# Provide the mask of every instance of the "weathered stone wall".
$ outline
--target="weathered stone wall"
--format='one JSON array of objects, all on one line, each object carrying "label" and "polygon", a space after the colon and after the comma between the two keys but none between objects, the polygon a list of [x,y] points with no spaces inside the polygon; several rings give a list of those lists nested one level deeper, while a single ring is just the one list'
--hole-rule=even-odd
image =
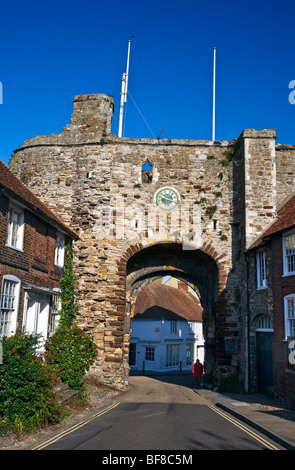
[{"label": "weathered stone wall", "polygon": [[295,184],[295,146],[283,145],[276,145],[276,169],[277,191],[277,207],[288,197],[290,193],[294,192]]},{"label": "weathered stone wall", "polygon": [[274,130],[257,131],[252,129],[243,130],[244,148],[245,186],[245,242],[247,248],[259,236],[264,228],[274,221],[277,200],[276,185],[275,139],[276,137]]},{"label": "weathered stone wall", "polygon": [[265,251],[266,282],[266,286],[262,288],[257,288],[257,263],[256,259],[257,251],[255,250],[247,252],[247,265],[248,275],[247,279],[248,289],[248,303],[247,307],[248,315],[249,341],[249,370],[251,391],[257,391],[258,382],[257,375],[257,356],[256,333],[257,326],[260,319],[265,318],[269,318],[269,325],[273,325],[273,296],[272,273],[272,261],[271,256],[272,256],[270,244],[265,241],[261,248]]},{"label": "weathered stone wall", "polygon": [[[246,335],[244,249],[256,234],[273,219],[276,207],[276,190],[281,195],[289,189],[281,171],[281,181],[276,180],[274,131],[245,131],[237,141],[223,142],[172,140],[118,138],[110,134],[113,100],[105,95],[86,95],[75,97],[72,121],[59,135],[39,136],[25,142],[11,157],[10,167],[51,208],[76,230],[80,237],[75,246],[75,267],[80,315],[77,322],[84,328],[93,331],[98,347],[98,357],[92,371],[100,381],[119,387],[125,386],[128,379],[128,363],[130,299],[131,291],[141,283],[153,280],[156,272],[170,270],[178,278],[185,278],[192,284],[203,284],[197,274],[198,262],[203,268],[215,263],[218,280],[213,283],[204,279],[202,306],[209,305],[211,296],[216,304],[214,309],[204,308],[208,344],[213,348],[210,371],[230,373],[237,372],[244,378],[247,365],[245,361]],[[173,210],[162,210],[154,203],[157,190],[167,186],[174,189],[179,196],[179,205]],[[150,250],[150,267],[146,266],[146,257],[140,257],[144,250],[162,245],[172,250],[166,264],[157,264],[156,250]],[[195,268],[172,255],[180,247],[183,252],[191,253]],[[152,166],[151,179],[142,172],[142,166],[147,160]],[[233,340],[235,347],[226,348],[227,340]],[[139,259],[139,267],[133,260]]]}]

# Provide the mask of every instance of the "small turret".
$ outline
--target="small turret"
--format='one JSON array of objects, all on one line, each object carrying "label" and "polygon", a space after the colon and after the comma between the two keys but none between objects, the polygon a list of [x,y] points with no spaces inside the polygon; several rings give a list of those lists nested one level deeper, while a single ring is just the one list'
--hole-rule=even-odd
[{"label": "small turret", "polygon": [[89,94],[85,95],[76,95],[73,100],[74,108],[71,120],[71,126],[82,126],[83,130],[88,130],[97,133],[97,136],[103,136],[111,133],[111,129],[114,106],[113,98],[104,94]]}]

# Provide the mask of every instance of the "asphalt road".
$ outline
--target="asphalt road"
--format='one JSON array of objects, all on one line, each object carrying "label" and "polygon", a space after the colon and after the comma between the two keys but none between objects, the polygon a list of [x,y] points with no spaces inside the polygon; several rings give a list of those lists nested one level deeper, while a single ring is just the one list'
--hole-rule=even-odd
[{"label": "asphalt road", "polygon": [[206,400],[193,391],[193,384],[192,376],[184,376],[152,377],[139,376],[130,378],[130,389],[118,396],[118,400],[99,410],[90,418],[67,430],[50,441],[43,443],[38,449],[51,450],[102,450],[110,459],[119,454],[106,454],[105,451],[167,451],[176,455],[178,451],[211,450],[268,450],[279,446],[232,418],[227,419],[226,414],[222,415]]}]

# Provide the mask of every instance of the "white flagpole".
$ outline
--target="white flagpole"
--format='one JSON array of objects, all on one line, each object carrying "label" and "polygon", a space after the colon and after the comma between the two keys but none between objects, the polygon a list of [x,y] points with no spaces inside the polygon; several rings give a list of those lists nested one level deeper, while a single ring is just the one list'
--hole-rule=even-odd
[{"label": "white flagpole", "polygon": [[128,42],[128,50],[127,59],[126,74],[125,91],[125,96],[124,101],[126,104],[127,98],[127,91],[128,85],[129,69],[130,51],[130,47],[131,39],[129,39]]},{"label": "white flagpole", "polygon": [[123,116],[123,112],[124,104],[127,100],[127,92],[128,84],[129,70],[130,50],[131,38],[135,37],[133,36],[132,35],[128,41],[128,49],[127,60],[126,73],[123,74],[122,79],[121,96],[120,109],[119,124],[118,137],[122,137]]},{"label": "white flagpole", "polygon": [[120,106],[119,123],[118,137],[122,137],[122,132],[123,116],[124,98],[124,94],[126,78],[125,72],[122,76],[121,96]]},{"label": "white flagpole", "polygon": [[214,52],[213,71],[213,109],[212,128],[212,141],[214,144],[215,138],[215,84],[216,66],[216,49],[214,46]]}]

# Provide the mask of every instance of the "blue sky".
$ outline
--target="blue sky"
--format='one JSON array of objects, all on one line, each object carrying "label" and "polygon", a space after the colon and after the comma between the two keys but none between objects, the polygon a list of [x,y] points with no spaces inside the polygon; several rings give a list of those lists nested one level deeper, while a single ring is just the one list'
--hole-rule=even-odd
[{"label": "blue sky", "polygon": [[230,140],[237,137],[246,128],[275,128],[277,132],[277,143],[295,144],[295,104],[290,104],[288,98],[291,91],[288,87],[291,80],[295,80],[294,2],[290,0],[277,2],[253,0],[242,2],[227,0],[220,1],[178,0],[95,0],[15,1],[2,3],[0,37],[0,79],[3,89],[3,102],[0,106],[0,159],[7,164],[14,150],[22,145],[23,141],[34,136],[58,133],[70,122],[74,94],[105,93],[114,97],[115,107],[112,132],[117,135],[122,74],[126,68],[128,37],[135,34],[131,44],[129,88],[124,136],[129,137],[152,137],[162,133],[162,138],[191,139],[212,139],[212,102],[213,48],[216,47],[216,140]]}]

